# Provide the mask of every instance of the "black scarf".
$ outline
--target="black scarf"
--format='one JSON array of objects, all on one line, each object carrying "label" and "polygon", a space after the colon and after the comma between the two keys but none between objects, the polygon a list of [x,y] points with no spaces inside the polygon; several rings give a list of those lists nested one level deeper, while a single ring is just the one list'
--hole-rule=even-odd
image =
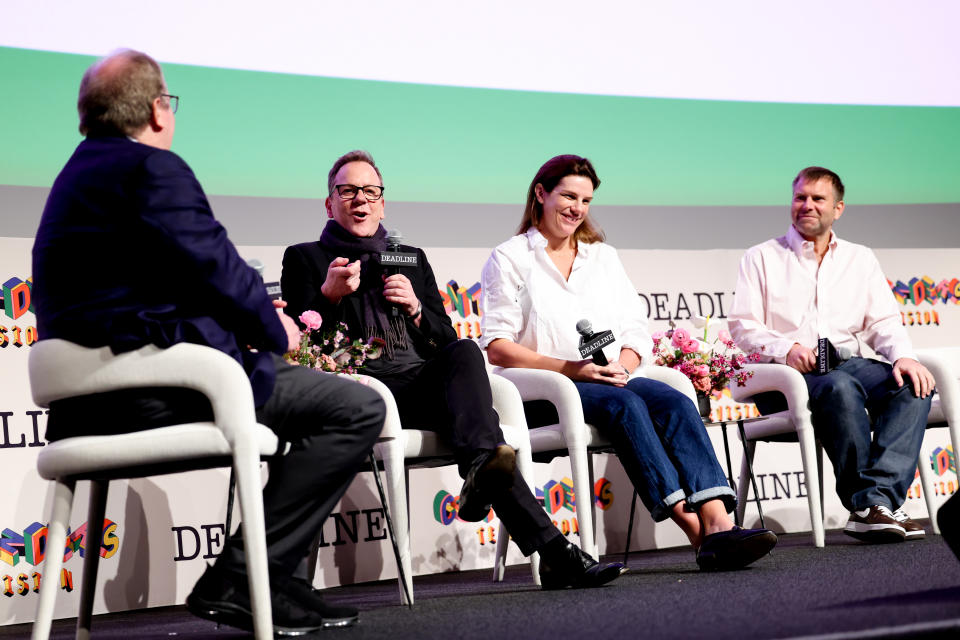
[{"label": "black scarf", "polygon": [[[320,245],[337,256],[346,258],[352,262],[359,259],[361,268],[360,284],[356,293],[343,298],[340,304],[350,304],[355,318],[360,318],[363,339],[368,341],[372,338],[378,338],[384,341],[384,358],[392,360],[396,349],[406,350],[408,345],[405,321],[402,315],[392,316],[392,306],[383,296],[383,268],[380,263],[380,253],[386,250],[386,231],[381,224],[372,237],[358,237],[349,233],[332,218],[326,224],[319,239]],[[353,333],[354,327],[349,327]]]}]

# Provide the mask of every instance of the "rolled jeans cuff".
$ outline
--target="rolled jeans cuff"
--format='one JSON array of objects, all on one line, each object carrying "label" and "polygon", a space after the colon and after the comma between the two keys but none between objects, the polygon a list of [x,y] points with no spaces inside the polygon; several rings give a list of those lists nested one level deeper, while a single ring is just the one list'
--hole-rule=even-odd
[{"label": "rolled jeans cuff", "polygon": [[656,505],[651,512],[651,516],[655,522],[660,522],[669,518],[673,506],[687,497],[682,490],[677,490],[665,497],[660,504]]},{"label": "rolled jeans cuff", "polygon": [[736,495],[732,488],[727,485],[709,488],[699,491],[693,494],[687,498],[687,504],[693,510],[698,510],[703,503],[715,499],[722,499],[727,513],[732,512],[737,506]]}]

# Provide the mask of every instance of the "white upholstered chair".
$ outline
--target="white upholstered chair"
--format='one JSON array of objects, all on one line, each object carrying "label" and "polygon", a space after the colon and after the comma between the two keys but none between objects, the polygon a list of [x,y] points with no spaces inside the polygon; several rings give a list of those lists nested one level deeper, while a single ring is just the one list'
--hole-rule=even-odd
[{"label": "white upholstered chair", "polygon": [[[744,452],[738,484],[738,518],[742,523],[749,486],[749,463],[754,459],[757,440],[779,441],[794,436],[800,445],[801,460],[807,487],[808,506],[811,522],[811,528],[815,546],[824,547],[824,536],[822,499],[823,491],[822,468],[822,449],[814,434],[809,409],[809,393],[802,375],[799,371],[785,365],[775,364],[752,364],[748,368],[755,373],[743,386],[731,385],[731,395],[737,402],[752,402],[752,397],[762,392],[779,391],[785,396],[788,406],[787,410],[767,415],[765,420],[744,423],[743,430],[746,440],[743,444]],[[817,479],[816,486],[811,483],[812,477]]]},{"label": "white upholstered chair", "polygon": [[[261,457],[278,454],[278,439],[270,429],[256,423],[252,390],[242,366],[224,353],[208,347],[183,343],[163,350],[152,346],[114,356],[108,347],[93,349],[56,339],[44,339],[32,347],[29,359],[29,376],[34,402],[46,408],[52,400],[135,387],[186,387],[205,393],[213,408],[215,421],[177,425],[118,435],[69,437],[46,445],[39,453],[37,465],[40,476],[55,483],[46,546],[45,573],[50,577],[42,582],[32,638],[45,640],[49,635],[68,525],[77,480],[91,480],[86,539],[99,541],[104,518],[108,486],[111,479],[142,477],[195,469],[233,465],[237,480],[256,638],[273,638],[260,467]],[[76,637],[89,638],[99,553],[88,550],[85,555]]]},{"label": "white upholstered chair", "polygon": [[[585,422],[579,394],[572,380],[557,372],[533,369],[497,367],[494,371],[515,384],[523,401],[547,400],[556,407],[559,419],[557,424],[529,429],[529,435],[532,452],[566,451],[570,458],[571,472],[577,509],[581,548],[593,557],[598,559],[598,548],[595,535],[594,480],[592,452],[613,452],[612,444],[593,426]],[[666,383],[685,394],[696,404],[696,394],[688,378],[678,371],[666,367],[648,366],[637,368],[631,377],[646,377]]]},{"label": "white upholstered chair", "polygon": [[[383,464],[389,510],[392,517],[402,571],[397,572],[407,580],[406,590],[399,575],[401,602],[412,605],[413,597],[407,489],[409,468],[421,466],[435,466],[453,464],[453,453],[433,431],[416,429],[414,425],[401,426],[395,399],[383,383],[373,378],[362,376],[363,382],[379,393],[386,404],[387,409],[384,427],[375,449],[377,457]],[[532,490],[535,486],[534,469],[521,400],[516,388],[508,381],[497,375],[489,375],[494,405],[500,419],[505,441],[517,451],[517,465],[522,476]],[[502,522],[497,540],[494,580],[502,581],[509,536]],[[536,553],[531,556],[531,568],[535,583],[539,585],[539,559]]]},{"label": "white upholstered chair", "polygon": [[[753,460],[757,440],[782,440],[784,436],[794,434],[800,445],[802,465],[807,484],[807,494],[814,542],[817,547],[824,547],[823,508],[822,448],[815,438],[808,408],[809,394],[802,374],[789,366],[777,364],[759,364],[750,366],[755,375],[743,387],[731,386],[733,398],[740,402],[750,402],[754,395],[767,391],[780,391],[786,398],[788,410],[768,415],[766,420],[743,424],[746,440],[738,488],[738,508],[742,517],[748,486],[748,457]],[[917,350],[918,358],[933,374],[937,381],[938,395],[934,398],[927,426],[949,426],[954,452],[960,443],[960,347]],[[918,462],[922,490],[930,516],[934,533],[940,534],[936,519],[935,493],[929,461],[921,451]],[[810,478],[817,478],[817,485],[811,485]]]},{"label": "white upholstered chair", "polygon": [[[917,349],[918,359],[931,371],[935,379],[938,393],[933,400],[928,420],[927,428],[948,427],[955,460],[960,451],[960,347],[942,347],[934,349]],[[927,504],[932,526],[934,533],[940,533],[933,500],[935,493],[929,458],[921,451],[918,466],[921,478],[922,488]],[[960,484],[960,470],[958,470],[958,484]]]}]

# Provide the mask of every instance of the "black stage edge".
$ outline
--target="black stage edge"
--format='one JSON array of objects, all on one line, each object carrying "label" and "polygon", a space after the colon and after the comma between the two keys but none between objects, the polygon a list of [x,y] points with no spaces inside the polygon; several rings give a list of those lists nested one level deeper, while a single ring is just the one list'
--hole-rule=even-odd
[{"label": "black stage edge", "polygon": [[[415,608],[400,607],[396,580],[332,588],[325,592],[330,601],[350,603],[361,609],[361,622],[354,628],[324,631],[315,635],[335,640],[374,639],[574,639],[586,636],[591,640],[633,638],[960,638],[960,564],[940,537],[931,534],[928,520],[926,540],[887,545],[864,545],[836,531],[827,531],[826,548],[814,549],[810,534],[784,534],[773,554],[744,571],[710,574],[699,573],[689,547],[639,552],[630,555],[630,573],[604,589],[544,592],[533,586],[528,565],[510,566],[503,584],[492,583],[490,569],[415,577]],[[181,606],[95,616],[93,638],[127,640],[131,638],[224,639],[250,636],[194,618]],[[52,638],[73,638],[75,620],[55,621]],[[29,625],[0,627],[0,636],[28,637]]]}]

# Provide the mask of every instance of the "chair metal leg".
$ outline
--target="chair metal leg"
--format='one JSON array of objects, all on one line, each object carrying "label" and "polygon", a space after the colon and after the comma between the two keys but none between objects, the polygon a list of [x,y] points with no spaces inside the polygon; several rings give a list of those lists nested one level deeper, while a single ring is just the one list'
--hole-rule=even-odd
[{"label": "chair metal leg", "polygon": [[752,466],[752,461],[755,455],[757,441],[753,440],[742,440],[743,448],[743,453],[739,478],[737,485],[737,505],[735,515],[735,521],[741,524],[744,520],[746,506],[748,499],[748,495],[750,486],[749,482]]},{"label": "chair metal leg", "polygon": [[[763,517],[762,508],[755,476],[752,465],[752,456],[747,456],[743,459],[747,462],[751,484],[753,489],[760,522],[761,528],[765,528],[764,518]],[[746,439],[743,424],[743,420],[739,420],[738,423],[739,434],[742,442],[746,441]]]},{"label": "chair metal leg", "polygon": [[825,508],[823,472],[823,448],[820,440],[815,441],[818,478],[818,484],[820,499],[821,517],[821,521],[825,522]]},{"label": "chair metal leg", "polygon": [[399,595],[402,604],[412,605],[415,597],[412,582],[412,566],[410,553],[408,497],[409,473],[404,463],[403,450],[403,443],[401,439],[388,438],[374,445],[375,454],[382,460],[389,508],[394,529],[393,534],[400,553],[398,568]]},{"label": "chair metal leg", "polygon": [[94,599],[95,594],[105,513],[106,500],[109,486],[109,480],[95,479],[91,481],[85,537],[83,541],[84,557],[80,604],[77,621],[76,636],[77,640],[85,640],[90,637]]},{"label": "chair metal leg", "polygon": [[413,604],[411,599],[400,553],[396,538],[392,520],[388,506],[386,496],[380,476],[376,459],[373,450],[371,450],[369,456],[375,481],[384,511],[386,522],[396,561],[401,584],[409,607],[412,608]]},{"label": "chair metal leg", "polygon": [[626,544],[624,553],[623,564],[627,566],[631,545],[635,514],[638,495],[636,489],[633,493],[631,504],[628,527],[626,537]]},{"label": "chair metal leg", "polygon": [[68,479],[54,482],[53,501],[47,533],[43,571],[36,614],[31,636],[32,640],[47,640],[50,633],[55,603],[63,561],[63,554],[67,536],[66,532],[74,495],[75,481]]},{"label": "chair metal leg", "polygon": [[228,491],[226,511],[224,537],[228,539],[231,533],[232,521],[232,514],[234,505],[235,489],[235,484],[236,480],[235,475],[235,470],[231,466],[228,487]]}]

